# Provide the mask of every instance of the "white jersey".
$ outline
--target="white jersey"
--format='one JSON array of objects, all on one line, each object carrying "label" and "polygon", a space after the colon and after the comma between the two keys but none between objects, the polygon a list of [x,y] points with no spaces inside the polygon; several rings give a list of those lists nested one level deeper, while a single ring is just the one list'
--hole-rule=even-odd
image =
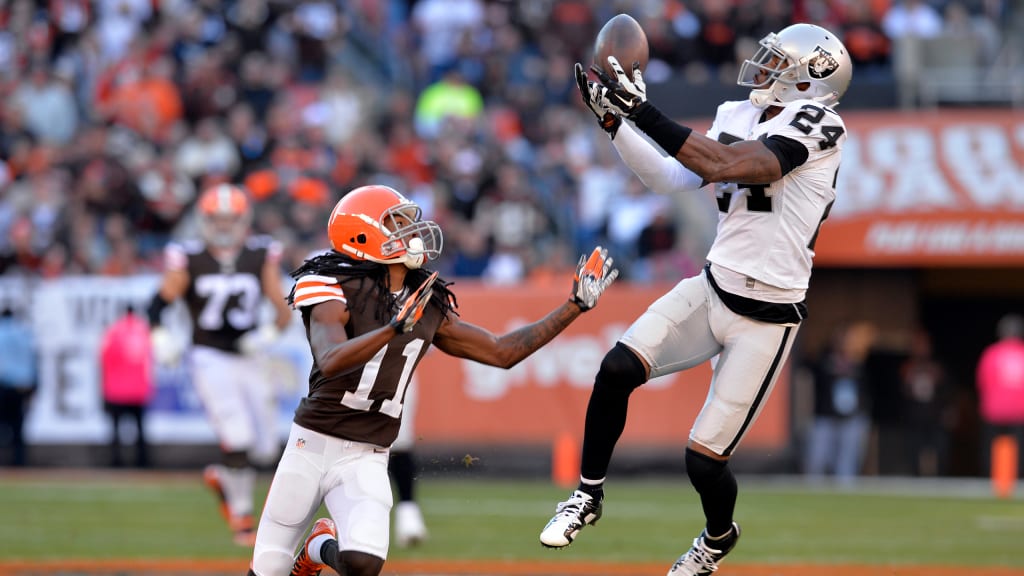
[{"label": "white jersey", "polygon": [[[741,140],[763,139],[772,136],[780,136],[803,143],[809,151],[806,161],[775,182],[765,185],[745,185],[741,183],[715,183],[720,215],[717,233],[707,258],[713,264],[716,280],[723,273],[723,288],[730,292],[766,301],[797,302],[802,300],[811,274],[814,242],[821,224],[827,216],[836,195],[834,188],[846,132],[842,119],[831,109],[811,100],[791,101],[775,118],[758,123],[763,111],[745,100],[722,103],[707,136],[726,144]],[[759,292],[752,291],[752,285],[758,282],[768,285],[771,289]],[[745,291],[742,282],[737,287],[735,278],[748,278]]]}]

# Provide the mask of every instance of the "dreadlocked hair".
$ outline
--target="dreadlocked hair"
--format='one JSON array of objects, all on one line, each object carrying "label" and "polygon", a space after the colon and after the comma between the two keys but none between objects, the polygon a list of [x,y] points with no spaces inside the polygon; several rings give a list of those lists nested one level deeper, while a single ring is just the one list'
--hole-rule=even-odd
[{"label": "dreadlocked hair", "polygon": [[[393,313],[392,287],[390,283],[387,265],[369,261],[357,260],[333,250],[326,253],[307,259],[297,268],[290,273],[291,278],[297,279],[309,274],[360,279],[360,290],[367,281],[373,282],[376,288],[377,301],[374,313],[376,318],[384,322],[389,321]],[[453,284],[439,277],[432,286],[433,294],[431,298],[440,308],[445,319],[451,313],[458,315],[456,295],[448,288]],[[405,286],[414,291],[429,277],[431,271],[422,268],[409,270],[405,278]],[[289,305],[294,304],[295,288],[294,284],[286,300]],[[367,305],[365,300],[362,305]]]}]

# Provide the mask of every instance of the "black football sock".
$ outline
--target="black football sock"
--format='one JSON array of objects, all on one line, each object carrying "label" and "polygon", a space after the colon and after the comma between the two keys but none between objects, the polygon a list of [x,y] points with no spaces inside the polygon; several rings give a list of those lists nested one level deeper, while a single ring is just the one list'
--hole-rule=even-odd
[{"label": "black football sock", "polygon": [[603,481],[606,476],[613,450],[626,424],[629,397],[633,390],[645,382],[646,376],[643,364],[635,354],[619,342],[606,355],[601,364],[589,401],[586,416],[580,475],[588,480]]},{"label": "black football sock", "polygon": [[406,451],[391,452],[389,463],[389,470],[394,481],[397,489],[399,500],[401,502],[414,500],[414,488],[415,462],[411,453]]},{"label": "black football sock", "polygon": [[706,520],[706,532],[712,536],[722,536],[731,531],[736,498],[738,491],[735,478],[728,466],[728,462],[715,459],[687,448],[685,458],[688,476],[700,496]]},{"label": "black football sock", "polygon": [[320,548],[320,556],[322,563],[331,567],[340,574],[343,574],[340,568],[338,560],[338,540],[331,538],[323,543]]},{"label": "black football sock", "polygon": [[602,500],[604,495],[603,486],[603,482],[597,483],[595,484],[585,483],[581,481],[577,489],[589,495],[597,500]]}]

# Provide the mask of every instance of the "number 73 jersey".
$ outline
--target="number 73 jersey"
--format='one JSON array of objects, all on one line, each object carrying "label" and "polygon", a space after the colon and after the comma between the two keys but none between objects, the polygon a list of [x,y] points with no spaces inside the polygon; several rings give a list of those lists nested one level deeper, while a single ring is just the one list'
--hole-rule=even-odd
[{"label": "number 73 jersey", "polygon": [[254,236],[247,239],[237,254],[229,260],[219,260],[203,243],[195,241],[169,244],[165,250],[165,267],[169,270],[186,270],[189,276],[189,284],[184,297],[192,322],[192,339],[194,344],[210,347],[229,352],[238,352],[238,342],[242,335],[256,327],[259,320],[259,308],[263,299],[261,275],[266,261],[276,263],[280,258],[282,246],[268,236]]},{"label": "number 73 jersey", "polygon": [[[842,118],[831,109],[811,100],[799,100],[788,103],[774,118],[759,123],[763,112],[747,100],[722,103],[707,136],[726,144],[742,140],[764,140],[770,137],[781,137],[802,144],[807,150],[806,160],[794,166],[780,179],[769,184],[716,183],[715,190],[720,215],[717,233],[708,255],[708,261],[769,285],[788,290],[806,290],[811,273],[814,245],[821,225],[827,217],[836,196],[835,186],[846,132]],[[795,165],[801,158],[793,158]]]}]

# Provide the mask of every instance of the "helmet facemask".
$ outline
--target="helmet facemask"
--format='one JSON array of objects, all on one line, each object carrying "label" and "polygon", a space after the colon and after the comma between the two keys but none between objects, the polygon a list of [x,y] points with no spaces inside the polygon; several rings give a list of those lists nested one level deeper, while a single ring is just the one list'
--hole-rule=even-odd
[{"label": "helmet facemask", "polygon": [[380,223],[389,239],[381,244],[381,253],[386,259],[391,260],[390,255],[396,255],[410,269],[420,268],[427,260],[435,260],[440,256],[443,240],[440,227],[432,221],[421,221],[422,211],[420,207],[411,203],[392,206],[381,216]]},{"label": "helmet facemask", "polygon": [[759,108],[764,108],[777,99],[774,93],[778,82],[795,84],[796,75],[795,70],[796,64],[789,61],[787,56],[778,45],[778,36],[774,33],[770,33],[759,41],[759,47],[754,56],[743,63],[740,69],[737,83],[741,86],[752,88],[750,98],[753,104]]}]

